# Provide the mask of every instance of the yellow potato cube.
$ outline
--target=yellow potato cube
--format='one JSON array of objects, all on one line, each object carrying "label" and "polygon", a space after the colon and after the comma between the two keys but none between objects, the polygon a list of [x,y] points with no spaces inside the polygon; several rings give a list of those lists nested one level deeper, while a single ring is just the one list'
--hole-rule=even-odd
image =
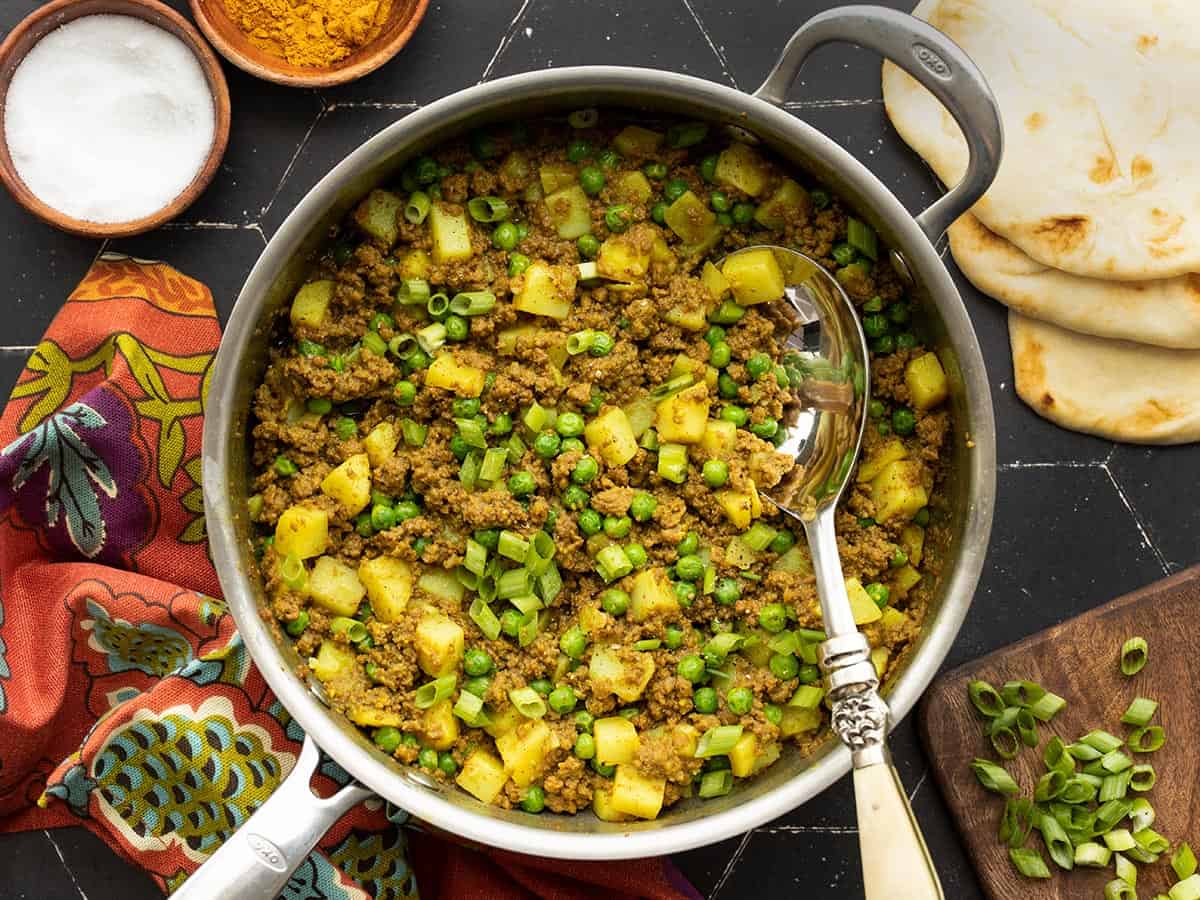
[{"label": "yellow potato cube", "polygon": [[414,249],[406,252],[399,256],[396,267],[397,274],[404,279],[424,279],[428,277],[431,265],[431,260],[429,255],[425,250]]},{"label": "yellow potato cube", "polygon": [[324,510],[295,505],[284,510],[277,523],[275,533],[274,552],[281,557],[293,555],[300,559],[306,559],[323,554],[328,544],[328,514]]},{"label": "yellow potato cube", "polygon": [[729,292],[730,288],[728,281],[718,268],[710,261],[706,261],[701,274],[701,280],[711,295],[714,301],[719,301]]},{"label": "yellow potato cube", "polygon": [[338,644],[331,640],[324,640],[319,647],[316,657],[310,664],[311,672],[322,682],[327,683],[337,679],[353,675],[357,666],[356,652],[351,648]]},{"label": "yellow potato cube", "polygon": [[448,600],[455,604],[460,604],[465,593],[465,587],[453,573],[445,570],[430,570],[423,573],[418,580],[417,585],[419,589],[435,597]]},{"label": "yellow potato cube", "polygon": [[860,483],[872,481],[886,466],[892,462],[907,458],[908,452],[902,441],[894,437],[875,447],[859,466],[856,481]]},{"label": "yellow potato cube", "polygon": [[524,723],[496,740],[496,744],[511,779],[519,787],[524,788],[533,782],[543,766],[547,754],[552,747],[550,729],[543,720],[531,720]]},{"label": "yellow potato cube", "polygon": [[906,628],[909,624],[910,620],[906,613],[895,608],[894,606],[888,605],[882,611],[882,615],[880,623],[883,628],[888,631],[894,631]]},{"label": "yellow potato cube", "polygon": [[785,278],[773,251],[764,248],[746,251],[729,256],[722,265],[722,272],[738,305],[746,306],[778,300],[782,297],[786,285]]},{"label": "yellow potato cube", "polygon": [[418,663],[423,672],[433,677],[440,677],[456,671],[464,650],[464,632],[461,626],[444,615],[432,614],[425,616],[418,625],[414,637]]},{"label": "yellow potato cube", "polygon": [[613,140],[613,145],[623,156],[636,158],[652,156],[656,153],[664,138],[662,133],[631,124],[617,134]]},{"label": "yellow potato cube", "polygon": [[455,780],[458,785],[483,803],[488,804],[492,803],[502,790],[508,779],[508,775],[502,762],[491,753],[479,747],[468,756]]},{"label": "yellow potato cube", "polygon": [[769,176],[767,166],[758,153],[748,145],[740,143],[733,143],[719,155],[715,172],[716,181],[732,186],[755,198],[765,189]]},{"label": "yellow potato cube", "polygon": [[741,569],[751,568],[757,558],[756,552],[743,541],[740,536],[735,536],[730,541],[724,553],[724,561],[729,565]]},{"label": "yellow potato cube", "polygon": [[583,631],[589,635],[606,629],[613,619],[596,606],[585,606],[579,612],[579,624]]},{"label": "yellow potato cube", "polygon": [[364,440],[364,445],[371,467],[379,467],[391,458],[399,441],[399,434],[392,422],[381,422],[373,427]]},{"label": "yellow potato cube", "polygon": [[937,356],[932,352],[928,352],[909,361],[905,369],[905,381],[909,391],[911,404],[915,410],[924,411],[930,409],[944,402],[948,395],[948,385],[945,373]]},{"label": "yellow potato cube", "polygon": [[640,698],[655,670],[655,664],[650,654],[627,651],[623,660],[618,648],[606,648],[595,649],[589,663],[589,678],[594,693],[601,695],[612,693],[625,702],[632,702]]},{"label": "yellow potato cube", "polygon": [[735,777],[747,777],[752,774],[758,749],[758,743],[754,734],[746,732],[740,738],[728,755],[731,771]]},{"label": "yellow potato cube", "polygon": [[528,721],[514,705],[509,704],[497,711],[488,713],[489,722],[483,729],[494,738],[499,738],[513,731],[519,726]]},{"label": "yellow potato cube", "polygon": [[412,591],[412,572],[407,563],[394,557],[381,556],[360,562],[358,576],[366,591],[375,615],[383,621],[390,622],[398,621],[408,606]]},{"label": "yellow potato cube", "polygon": [[701,441],[701,446],[712,455],[719,458],[728,458],[733,451],[736,444],[736,425],[730,421],[713,419],[706,421],[704,435]]},{"label": "yellow potato cube", "polygon": [[347,717],[358,725],[366,727],[381,727],[386,726],[399,727],[404,719],[397,713],[370,706],[356,705],[348,708]]},{"label": "yellow potato cube", "polygon": [[618,197],[629,202],[638,203],[645,203],[650,197],[652,193],[652,188],[646,176],[640,171],[635,170],[626,173],[619,178],[614,187]]},{"label": "yellow potato cube", "polygon": [[589,199],[580,186],[574,183],[545,196],[544,202],[559,237],[568,240],[574,240],[591,231],[590,203]]},{"label": "yellow potato cube", "polygon": [[632,723],[620,716],[614,716],[596,720],[593,725],[593,735],[595,739],[597,761],[603,764],[615,765],[633,762],[640,744],[636,729]]},{"label": "yellow potato cube", "polygon": [[922,560],[925,540],[925,529],[913,523],[909,523],[900,530],[900,544],[907,555],[909,563],[914,566],[919,566]]},{"label": "yellow potato cube", "polygon": [[609,236],[600,246],[596,259],[597,273],[607,278],[624,282],[634,282],[644,279],[650,265],[650,250],[651,242],[642,226],[637,226],[626,234]]},{"label": "yellow potato cube", "polygon": [[450,352],[440,352],[426,371],[425,384],[451,391],[462,397],[478,397],[482,392],[486,375],[482,369],[458,363]]},{"label": "yellow potato cube", "polygon": [[924,485],[925,477],[924,467],[919,460],[906,459],[889,463],[871,482],[872,499],[875,505],[875,520],[882,522],[897,516],[908,520],[928,503],[928,494]]},{"label": "yellow potato cube", "polygon": [[424,745],[440,751],[447,750],[453,747],[459,736],[459,720],[452,714],[453,702],[447,697],[424,711],[418,729]]},{"label": "yellow potato cube", "polygon": [[441,263],[465,260],[471,258],[473,251],[471,243],[470,226],[464,211],[436,200],[431,206],[428,217],[432,242],[432,257],[435,262]]},{"label": "yellow potato cube", "polygon": [[870,653],[870,661],[874,666],[878,677],[882,679],[886,671],[890,656],[890,652],[887,647],[874,647]]},{"label": "yellow potato cube", "polygon": [[673,727],[670,731],[670,740],[679,758],[690,759],[694,758],[700,735],[698,729],[687,723],[682,723]]},{"label": "yellow potato cube", "polygon": [[612,790],[611,786],[607,785],[595,788],[593,795],[593,811],[599,820],[609,822],[622,822],[629,821],[631,817],[615,809],[612,802]]},{"label": "yellow potato cube", "polygon": [[619,765],[617,769],[612,790],[612,806],[616,811],[646,819],[655,819],[662,807],[665,790],[665,779],[648,777],[640,774],[633,765]]},{"label": "yellow potato cube", "polygon": [[355,210],[354,217],[355,222],[362,231],[389,247],[396,242],[399,234],[398,216],[404,204],[400,197],[393,193],[382,189],[377,189],[371,191]]},{"label": "yellow potato cube", "polygon": [[662,566],[642,570],[635,576],[630,593],[631,597],[629,617],[632,621],[641,622],[658,613],[671,613],[680,609],[677,598]]},{"label": "yellow potato cube", "polygon": [[754,218],[758,223],[768,228],[781,229],[790,221],[806,220],[810,207],[810,202],[808,192],[792,179],[785,179],[769,198],[757,207]]},{"label": "yellow potato cube", "polygon": [[552,267],[540,261],[531,264],[524,274],[524,285],[513,299],[513,307],[519,311],[561,320],[567,318],[570,314],[574,297],[576,278],[569,269],[562,267]]},{"label": "yellow potato cube", "polygon": [[665,223],[688,245],[701,245],[715,236],[719,237],[721,232],[714,213],[690,189],[672,203],[665,212]]},{"label": "yellow potato cube", "polygon": [[656,412],[656,426],[660,441],[676,443],[698,443],[704,438],[710,407],[710,403],[707,384],[698,383],[659,403]]},{"label": "yellow potato cube", "polygon": [[322,556],[317,559],[309,576],[308,593],[315,602],[336,615],[345,616],[354,616],[366,592],[354,569],[334,557]]},{"label": "yellow potato cube", "polygon": [[578,182],[576,167],[568,162],[548,162],[539,167],[539,179],[543,192],[547,195]]},{"label": "yellow potato cube", "polygon": [[697,305],[677,304],[662,313],[663,318],[668,322],[686,331],[698,332],[704,330],[708,327],[706,307]]},{"label": "yellow potato cube", "polygon": [[371,476],[369,457],[367,453],[353,454],[328,474],[322,481],[320,486],[323,493],[339,502],[348,515],[352,516],[363,510],[370,502]]},{"label": "yellow potato cube", "polygon": [[747,484],[747,491],[750,501],[751,518],[759,518],[762,514],[763,508],[760,496],[758,492],[756,483],[750,480]]},{"label": "yellow potato cube", "polygon": [[905,565],[896,570],[892,576],[891,583],[891,591],[899,598],[906,597],[911,590],[921,581],[922,577],[920,572],[910,565]]},{"label": "yellow potato cube", "polygon": [[323,322],[334,294],[334,282],[330,280],[319,280],[302,285],[293,299],[290,311],[290,321],[295,326],[305,325],[318,326]]},{"label": "yellow potato cube", "polygon": [[752,774],[756,774],[773,764],[779,759],[781,752],[780,745],[776,742],[772,742],[760,747],[755,757],[752,768]]},{"label": "yellow potato cube", "polygon": [[732,525],[740,530],[744,530],[750,527],[754,506],[750,493],[727,489],[716,492],[715,498]]},{"label": "yellow potato cube", "polygon": [[849,598],[851,610],[856,624],[861,625],[879,620],[882,616],[882,612],[869,595],[858,579],[853,577],[845,579],[845,585]]},{"label": "yellow potato cube", "polygon": [[584,436],[590,451],[599,456],[608,464],[614,466],[624,465],[636,455],[638,450],[636,438],[626,413],[619,407],[607,407],[585,426]]},{"label": "yellow potato cube", "polygon": [[820,709],[807,709],[784,705],[780,725],[781,736],[790,737],[800,733],[816,730],[822,725],[822,714]]}]

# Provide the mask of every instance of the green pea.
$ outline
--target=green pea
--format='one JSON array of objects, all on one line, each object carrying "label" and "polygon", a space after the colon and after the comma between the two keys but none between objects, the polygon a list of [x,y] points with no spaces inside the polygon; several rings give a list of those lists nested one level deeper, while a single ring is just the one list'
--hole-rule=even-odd
[{"label": "green pea", "polygon": [[380,671],[378,666],[373,662],[367,662],[364,667],[365,675],[374,683],[379,683],[382,679],[382,674]]},{"label": "green pea", "polygon": [[728,606],[735,604],[741,595],[741,590],[736,578],[725,577],[718,580],[714,589],[714,598],[719,604]]},{"label": "green pea", "polygon": [[601,593],[600,600],[602,609],[611,616],[620,616],[625,614],[630,604],[630,597],[628,593],[616,588],[610,588]]},{"label": "green pea", "polygon": [[579,237],[577,241],[577,248],[581,257],[585,259],[593,259],[598,254],[600,247],[600,241],[593,235],[589,233]]},{"label": "green pea", "polygon": [[733,405],[724,405],[720,412],[720,419],[727,421],[732,422],[739,427],[746,426],[748,419],[748,415],[745,409],[739,406]]},{"label": "green pea", "polygon": [[387,530],[394,526],[396,521],[394,511],[392,507],[380,504],[375,504],[371,510],[371,524],[374,530],[379,531]]},{"label": "green pea", "polygon": [[603,406],[605,399],[605,395],[601,392],[594,390],[590,397],[588,402],[585,407],[585,412],[591,415],[597,414]]},{"label": "green pea", "polygon": [[572,659],[580,659],[586,650],[587,642],[587,637],[579,626],[574,626],[563,634],[559,641],[560,650],[568,657]]},{"label": "green pea", "polygon": [[593,152],[590,142],[582,139],[573,139],[567,144],[566,155],[568,160],[577,163],[590,158]]},{"label": "green pea", "polygon": [[536,483],[533,475],[526,471],[519,471],[510,476],[507,482],[508,489],[514,496],[519,497],[528,496],[536,491]]},{"label": "green pea", "polygon": [[737,383],[730,375],[722,371],[718,377],[718,393],[724,399],[736,399],[739,392],[739,387]]},{"label": "green pea", "polygon": [[597,758],[593,758],[590,763],[591,766],[596,773],[605,778],[612,778],[616,771],[616,766],[607,764],[600,763]]},{"label": "green pea", "polygon": [[573,750],[575,756],[580,759],[585,760],[591,760],[595,755],[596,749],[594,737],[588,733],[580,733],[576,738]]},{"label": "green pea", "polygon": [[289,477],[297,474],[298,468],[293,462],[283,455],[277,455],[274,461],[274,469],[278,475],[285,477]]},{"label": "green pea", "polygon": [[429,538],[419,537],[412,544],[412,548],[414,553],[418,559],[421,559],[425,550],[430,544]]},{"label": "green pea", "polygon": [[626,545],[624,549],[627,557],[636,570],[646,564],[648,557],[647,552],[642,544],[635,543],[631,543]]},{"label": "green pea", "polygon": [[506,251],[510,251],[515,248],[519,240],[519,233],[515,224],[508,222],[504,222],[495,228],[492,234],[492,244],[498,249]]},{"label": "green pea", "polygon": [[438,761],[438,767],[443,773],[449,777],[455,776],[458,771],[458,765],[452,754],[448,750],[439,754]]},{"label": "green pea", "polygon": [[420,750],[418,757],[418,764],[423,768],[433,770],[438,767],[438,751],[432,748],[427,747]]},{"label": "green pea", "polygon": [[597,462],[590,456],[585,455],[577,461],[571,474],[571,480],[577,484],[586,484],[591,482],[597,477],[599,470]]},{"label": "green pea", "polygon": [[529,687],[531,688],[542,697],[547,697],[554,687],[552,683],[546,679],[537,679],[529,683]]},{"label": "green pea", "polygon": [[729,344],[722,340],[710,345],[709,363],[714,367],[718,369],[722,369],[729,365],[731,361],[732,352]]},{"label": "green pea", "polygon": [[531,264],[530,258],[523,254],[514,252],[510,254],[508,262],[508,273],[509,277],[515,277],[525,272]]},{"label": "green pea", "polygon": [[816,209],[821,210],[830,206],[832,202],[832,196],[827,190],[818,187],[811,190],[809,193],[810,200]]},{"label": "green pea", "polygon": [[798,671],[797,676],[802,684],[814,684],[820,681],[821,675],[819,668],[813,664],[805,664],[800,666]]},{"label": "green pea", "polygon": [[705,484],[712,488],[718,488],[723,486],[727,483],[729,474],[728,465],[725,461],[716,459],[709,459],[703,464],[702,473]]},{"label": "green pea", "polygon": [[586,509],[579,512],[577,523],[580,530],[585,536],[589,536],[599,533],[602,528],[602,517],[597,511],[590,509]]},{"label": "green pea", "polygon": [[665,224],[665,215],[668,208],[668,204],[664,202],[658,202],[652,206],[650,213],[652,220],[659,225]]},{"label": "green pea", "polygon": [[783,712],[782,708],[774,704],[764,704],[764,713],[767,720],[772,724],[778,726],[782,722]]},{"label": "green pea", "polygon": [[667,176],[668,169],[665,163],[654,161],[646,163],[643,167],[643,172],[647,178],[655,180],[661,180]]},{"label": "green pea", "polygon": [[700,164],[699,169],[702,178],[707,182],[711,183],[715,181],[715,176],[718,160],[717,154],[704,157]]},{"label": "green pea", "polygon": [[319,415],[324,415],[332,410],[332,402],[326,398],[310,398],[306,403],[306,410],[311,413]]},{"label": "green pea", "polygon": [[718,224],[726,228],[730,227],[734,224],[732,216],[726,212],[721,212],[716,215],[716,220]]},{"label": "green pea", "polygon": [[493,669],[493,661],[490,655],[484,649],[472,648],[466,651],[464,655],[464,670],[468,676],[481,676],[486,675]]},{"label": "green pea", "polygon": [[401,380],[396,383],[393,394],[395,402],[399,405],[404,406],[412,405],[415,400],[417,389],[413,382],[406,380]]},{"label": "green pea", "polygon": [[896,346],[896,350],[913,350],[918,344],[917,338],[911,332],[903,332],[895,336]]},{"label": "green pea", "polygon": [[677,200],[689,190],[689,184],[683,179],[677,177],[666,182],[663,191],[664,196],[667,202],[672,203]]},{"label": "green pea", "polygon": [[478,159],[489,159],[498,155],[499,149],[494,138],[485,131],[480,130],[472,133],[469,139],[470,148],[474,156]]},{"label": "green pea", "polygon": [[887,586],[879,582],[873,582],[864,586],[864,590],[871,598],[877,607],[881,609],[887,606],[890,592]]},{"label": "green pea", "polygon": [[687,555],[680,557],[675,566],[677,576],[684,581],[693,582],[703,577],[704,571],[704,564],[698,555]]},{"label": "green pea", "polygon": [[782,680],[788,680],[797,677],[800,665],[795,655],[776,653],[770,657],[768,665],[771,672],[778,678]]},{"label": "green pea", "polygon": [[706,666],[702,657],[696,654],[689,654],[682,658],[677,665],[677,674],[686,680],[696,684],[706,680]]},{"label": "green pea", "polygon": [[722,327],[718,325],[711,325],[706,331],[704,335],[704,340],[712,347],[719,343],[724,341],[726,336],[726,330]]},{"label": "green pea", "polygon": [[891,434],[891,425],[889,421],[885,420],[881,420],[876,425],[876,429],[881,436],[885,436]]},{"label": "green pea", "polygon": [[901,302],[895,302],[889,306],[887,314],[888,319],[894,324],[903,326],[911,320],[911,309],[908,304]]},{"label": "green pea", "polygon": [[565,715],[573,711],[577,702],[577,698],[573,689],[567,685],[559,685],[548,695],[547,702],[551,710],[560,715]]},{"label": "green pea", "polygon": [[891,419],[892,430],[897,434],[904,436],[912,434],[916,426],[916,416],[911,410],[902,407],[893,411]]},{"label": "green pea", "polygon": [[589,496],[585,490],[575,484],[571,484],[566,488],[561,496],[562,503],[567,510],[579,510],[586,506],[589,501]]},{"label": "green pea", "polygon": [[778,430],[778,423],[773,417],[766,417],[760,422],[749,425],[749,430],[757,436],[767,441],[774,436]]},{"label": "green pea", "polygon": [[773,634],[778,633],[786,627],[787,621],[786,608],[780,603],[772,603],[763,607],[759,614],[759,624],[765,630]]},{"label": "green pea", "polygon": [[594,165],[589,165],[580,170],[578,178],[580,185],[584,192],[590,196],[596,196],[603,190],[606,180],[603,170]]},{"label": "green pea", "polygon": [[638,492],[632,499],[629,511],[633,519],[639,522],[646,522],[653,518],[657,506],[657,502],[653,495],[645,492]]},{"label": "green pea", "polygon": [[708,687],[703,687],[696,690],[693,695],[693,704],[696,711],[700,713],[708,714],[716,712],[718,705],[718,696],[714,688]]},{"label": "green pea", "polygon": [[869,415],[873,418],[879,419],[885,414],[886,408],[883,402],[877,399],[870,400],[869,409]]},{"label": "green pea", "polygon": [[621,161],[621,155],[612,148],[606,148],[597,155],[597,159],[603,168],[608,169],[613,169],[619,166]]},{"label": "green pea", "polygon": [[402,736],[400,730],[393,726],[384,726],[374,730],[372,737],[374,744],[386,753],[391,754],[400,746]]},{"label": "green pea", "polygon": [[790,530],[784,529],[780,529],[769,545],[769,549],[774,553],[781,554],[788,552],[795,544],[795,536]]},{"label": "green pea", "polygon": [[433,183],[438,178],[438,163],[430,157],[426,156],[420,158],[414,163],[413,170],[413,174],[419,184],[426,185]]},{"label": "green pea", "polygon": [[494,551],[498,548],[499,534],[499,528],[486,529],[476,530],[473,535],[474,539],[483,546],[490,551]]},{"label": "green pea", "polygon": [[594,724],[595,718],[588,710],[584,709],[576,712],[574,716],[574,722],[576,726],[581,732],[590,733]]},{"label": "green pea", "polygon": [[683,644],[684,633],[682,629],[673,625],[669,625],[665,630],[664,643],[667,649],[677,649]]},{"label": "green pea", "polygon": [[544,789],[537,785],[532,785],[527,788],[524,796],[521,801],[521,808],[528,813],[537,814],[542,812],[545,807],[545,796]]},{"label": "green pea", "polygon": [[480,401],[476,398],[457,398],[452,403],[452,415],[457,418],[472,418],[480,413]]},{"label": "green pea", "polygon": [[561,448],[561,453],[578,452],[582,453],[586,449],[582,441],[577,438],[571,437],[562,439]]},{"label": "green pea", "polygon": [[695,554],[699,551],[699,536],[694,532],[689,532],[679,543],[676,548],[677,553],[680,557]]},{"label": "green pea", "polygon": [[523,616],[519,611],[514,608],[509,608],[504,610],[500,616],[500,623],[502,632],[511,637],[516,637],[523,621]]},{"label": "green pea", "polygon": [[629,206],[623,204],[609,207],[605,215],[605,225],[612,233],[622,233],[627,230],[631,222],[631,215]]},{"label": "green pea", "polygon": [[849,244],[845,242],[839,242],[832,247],[832,255],[836,263],[840,266],[845,266],[851,264],[857,258],[857,251]]},{"label": "green pea", "polygon": [[890,568],[898,568],[906,565],[909,561],[909,554],[902,548],[897,546],[894,551],[889,563]]},{"label": "green pea", "polygon": [[710,194],[709,203],[712,210],[719,213],[727,212],[731,209],[731,205],[727,195],[719,191],[715,191]]},{"label": "green pea", "polygon": [[374,535],[374,529],[371,524],[370,511],[359,514],[355,519],[355,529],[358,534],[365,539],[368,539]]},{"label": "green pea", "polygon": [[428,368],[431,362],[431,358],[423,351],[418,349],[410,356],[406,362],[406,366],[409,371],[413,371]]},{"label": "green pea", "polygon": [[746,225],[753,221],[756,212],[756,208],[753,204],[746,202],[740,202],[734,205],[732,212],[733,221],[739,225]]},{"label": "green pea", "polygon": [[866,517],[859,517],[858,522],[859,526],[864,529],[872,527],[876,525],[876,521],[874,518]]},{"label": "green pea", "polygon": [[491,678],[484,676],[476,676],[465,680],[463,684],[463,690],[476,696],[483,698],[487,695],[491,682]]},{"label": "green pea", "polygon": [[930,512],[927,507],[919,510],[914,515],[911,520],[913,523],[922,527],[927,527],[930,521]]},{"label": "green pea", "polygon": [[766,353],[757,353],[751,357],[746,363],[746,368],[748,373],[753,379],[757,380],[764,376],[772,368],[773,364],[771,359]]},{"label": "green pea", "polygon": [[309,614],[306,610],[302,610],[298,613],[297,617],[286,624],[285,629],[290,636],[299,637],[308,627],[310,620]]},{"label": "green pea", "polygon": [[631,529],[631,519],[627,516],[605,516],[603,523],[603,529],[605,534],[612,539],[620,539],[628,536]]},{"label": "green pea", "polygon": [[863,317],[862,322],[864,333],[868,338],[876,338],[887,333],[889,326],[887,319],[881,314],[876,313],[869,315]]},{"label": "green pea", "polygon": [[726,696],[726,704],[731,713],[738,715],[744,715],[750,712],[753,706],[754,696],[753,691],[744,687],[738,687],[729,691]]},{"label": "green pea", "polygon": [[490,426],[491,433],[498,435],[506,435],[512,432],[513,428],[513,422],[511,416],[506,413],[501,413],[495,417]]},{"label": "green pea", "polygon": [[676,581],[673,586],[673,590],[680,605],[688,608],[694,600],[697,592],[694,584],[684,581]]},{"label": "green pea", "polygon": [[561,441],[560,437],[553,431],[547,430],[539,433],[533,443],[533,448],[536,454],[541,458],[546,459],[550,459],[554,457],[559,453]]},{"label": "green pea", "polygon": [[446,335],[448,340],[457,342],[466,340],[469,334],[470,328],[469,321],[465,318],[456,314],[450,314],[445,319],[443,323],[446,330]]},{"label": "green pea", "polygon": [[600,331],[594,335],[593,342],[589,350],[592,357],[603,357],[609,355],[615,347],[615,343],[612,337],[605,332]]},{"label": "green pea", "polygon": [[559,414],[555,422],[555,429],[562,437],[573,437],[582,434],[584,429],[584,421],[582,416],[574,412],[566,412]]}]

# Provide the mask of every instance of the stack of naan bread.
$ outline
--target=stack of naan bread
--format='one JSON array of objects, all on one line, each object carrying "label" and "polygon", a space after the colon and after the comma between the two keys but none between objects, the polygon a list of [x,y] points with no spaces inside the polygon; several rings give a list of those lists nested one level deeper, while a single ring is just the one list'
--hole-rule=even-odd
[{"label": "stack of naan bread", "polygon": [[[1007,306],[1016,389],[1037,413],[1063,426],[1117,440],[1146,443],[1176,443],[1200,440],[1200,0],[922,0],[913,12],[958,42],[982,69],[1001,105],[1006,148],[998,177],[983,199],[949,230],[951,251],[962,272],[980,289]],[[965,170],[969,152],[950,114],[926,91],[893,64],[884,65],[883,86],[887,112],[902,137],[948,185],[958,182]]]}]

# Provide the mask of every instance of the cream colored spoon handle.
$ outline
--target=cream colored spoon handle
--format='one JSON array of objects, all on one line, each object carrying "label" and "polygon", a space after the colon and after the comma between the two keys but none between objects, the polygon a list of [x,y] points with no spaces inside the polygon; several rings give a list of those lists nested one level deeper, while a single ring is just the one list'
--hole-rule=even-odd
[{"label": "cream colored spoon handle", "polygon": [[865,900],[944,900],[944,895],[934,866],[896,770],[889,762],[881,762],[853,770]]}]

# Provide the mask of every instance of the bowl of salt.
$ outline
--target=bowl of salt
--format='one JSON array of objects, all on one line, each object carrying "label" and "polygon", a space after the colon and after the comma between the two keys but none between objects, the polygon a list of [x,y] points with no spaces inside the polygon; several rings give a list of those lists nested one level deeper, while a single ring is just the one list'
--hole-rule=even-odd
[{"label": "bowl of salt", "polygon": [[216,57],[189,21],[156,0],[53,0],[20,22],[0,45],[0,180],[24,209],[61,230],[92,238],[124,237],[149,231],[178,216],[203,192],[217,171],[228,141],[230,118],[229,90]]}]

